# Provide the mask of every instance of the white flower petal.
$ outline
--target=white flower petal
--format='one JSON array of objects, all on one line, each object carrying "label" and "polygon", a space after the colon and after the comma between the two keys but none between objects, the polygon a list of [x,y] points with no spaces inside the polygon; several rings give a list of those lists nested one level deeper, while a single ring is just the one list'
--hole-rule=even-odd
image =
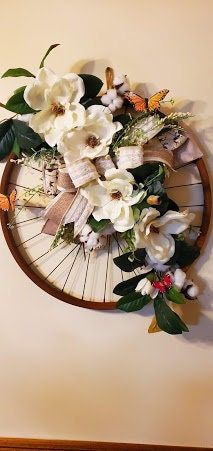
[{"label": "white flower petal", "polygon": [[169,210],[169,211],[165,213],[162,217],[153,222],[154,227],[160,227],[163,234],[177,234],[181,233],[188,228],[188,227],[193,220],[195,216],[193,213],[190,213],[186,210],[182,212],[178,212]]},{"label": "white flower petal", "polygon": [[151,233],[148,241],[147,252],[148,255],[152,261],[157,262],[165,263],[174,255],[175,249],[175,242],[172,236],[168,235],[166,236],[160,233],[159,234],[155,233]]},{"label": "white flower petal", "polygon": [[51,127],[48,131],[47,131],[44,133],[45,139],[46,142],[52,147],[56,145],[60,140],[62,135],[62,131],[60,129]]},{"label": "white flower petal", "polygon": [[54,104],[58,105],[59,104],[64,106],[70,99],[70,86],[68,81],[64,79],[60,79],[56,81],[56,82],[51,88],[48,92],[46,96],[46,100],[51,104],[54,105]]},{"label": "white flower petal", "polygon": [[70,73],[61,78],[68,81],[70,86],[70,101],[74,103],[78,103],[85,93],[85,88],[84,83],[81,77],[74,73]]},{"label": "white flower petal", "polygon": [[53,84],[57,81],[57,77],[52,71],[47,68],[43,68],[39,70],[37,75],[35,79],[31,84],[27,86],[24,92],[24,98],[28,105],[35,110],[42,110],[46,105],[45,95],[50,89]]},{"label": "white flower petal", "polygon": [[107,194],[106,190],[96,182],[91,182],[83,188],[80,189],[80,193],[85,197],[88,199],[89,203],[95,206],[101,207],[105,205],[111,201],[111,197]]},{"label": "white flower petal", "polygon": [[40,133],[44,133],[50,129],[52,127],[53,127],[55,117],[52,113],[50,109],[45,109],[33,115],[30,120],[30,126],[35,132]]}]

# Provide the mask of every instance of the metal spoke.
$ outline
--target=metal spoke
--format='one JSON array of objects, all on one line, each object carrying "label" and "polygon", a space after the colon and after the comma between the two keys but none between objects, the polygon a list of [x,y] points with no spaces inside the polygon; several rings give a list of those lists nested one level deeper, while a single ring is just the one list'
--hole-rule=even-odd
[{"label": "metal spoke", "polygon": [[165,186],[165,190],[176,188],[189,186],[202,185],[202,182],[194,182],[196,183],[191,183],[187,184],[177,185],[166,187]]},{"label": "metal spoke", "polygon": [[30,266],[40,259],[41,258],[54,250],[59,246],[60,246],[66,241],[62,241],[62,242],[58,244],[55,248],[50,249],[38,257],[29,264],[29,266]]},{"label": "metal spoke", "polygon": [[108,244],[107,259],[106,273],[105,278],[104,294],[104,297],[103,302],[105,302],[106,294],[107,281],[108,273],[109,260],[110,248],[110,244],[111,240],[110,239],[110,235],[108,238]]},{"label": "metal spoke", "polygon": [[38,233],[32,237],[20,243],[16,246],[17,248],[31,240],[36,237],[42,234],[42,232],[40,232]]},{"label": "metal spoke", "polygon": [[25,223],[29,221],[36,220],[40,220],[44,218],[40,217],[35,216],[35,217],[22,221],[18,222],[19,223],[14,223],[14,227],[15,226]]},{"label": "metal spoke", "polygon": [[65,291],[64,290],[65,287],[71,272],[75,262],[80,251],[82,245],[80,245],[75,257],[70,269],[67,276],[62,289],[61,291]]},{"label": "metal spoke", "polygon": [[51,274],[66,260],[66,258],[80,245],[78,244],[65,256],[53,270],[46,276],[44,280],[48,279]]},{"label": "metal spoke", "polygon": [[85,290],[87,277],[89,264],[90,258],[91,253],[90,255],[89,253],[88,260],[86,270],[86,272],[85,277],[83,290],[82,295],[82,300],[84,296],[84,292]]}]

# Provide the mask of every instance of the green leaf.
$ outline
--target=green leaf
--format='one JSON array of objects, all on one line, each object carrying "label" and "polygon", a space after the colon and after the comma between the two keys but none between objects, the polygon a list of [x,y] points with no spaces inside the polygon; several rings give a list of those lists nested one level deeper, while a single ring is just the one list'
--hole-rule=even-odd
[{"label": "green leaf", "polygon": [[18,77],[22,76],[29,77],[34,77],[35,79],[35,75],[32,74],[32,73],[27,70],[23,68],[11,68],[4,73],[1,78],[12,77]]},{"label": "green leaf", "polygon": [[[148,186],[147,191],[147,195],[157,195],[161,197],[162,197],[165,192],[164,188],[160,180],[155,180]],[[146,189],[146,184],[145,187]]]},{"label": "green leaf", "polygon": [[18,145],[24,150],[30,150],[35,148],[39,146],[42,142],[42,140],[38,134],[33,131],[33,129],[28,126],[25,122],[18,120],[13,119],[13,126]]},{"label": "green leaf", "polygon": [[101,98],[96,97],[92,99],[93,98],[86,98],[85,96],[81,98],[80,102],[85,108],[86,110],[89,106],[96,105],[102,105],[102,103],[100,99]]},{"label": "green leaf", "polygon": [[160,328],[169,334],[182,334],[183,331],[188,333],[188,328],[178,315],[170,308],[162,297],[159,296],[154,299],[154,306],[157,323]]},{"label": "green leaf", "polygon": [[158,169],[155,170],[154,173],[150,174],[145,180],[144,182],[145,186],[148,186],[153,184],[153,182],[157,182],[158,181],[162,183],[164,183],[163,182],[165,178],[165,171],[163,166],[158,164]]},{"label": "green leaf", "polygon": [[113,117],[113,122],[117,121],[121,123],[124,126],[128,124],[131,120],[131,117],[129,115],[125,114],[121,114]]},{"label": "green leaf", "polygon": [[186,303],[184,295],[174,286],[172,286],[166,293],[166,295],[167,299],[173,302],[178,304],[182,304]]},{"label": "green leaf", "polygon": [[8,100],[5,106],[7,110],[20,114],[28,114],[34,112],[34,110],[25,102],[24,97],[24,91],[26,87],[27,86],[22,86],[24,87],[18,88],[15,92],[12,97]]},{"label": "green leaf", "polygon": [[168,205],[167,210],[178,211],[179,211],[179,207],[172,199],[168,198]]},{"label": "green leaf", "polygon": [[87,99],[90,98],[90,99],[96,97],[97,95],[100,91],[103,85],[103,84],[102,80],[97,77],[93,75],[87,74],[78,74],[82,79],[84,83],[85,87],[85,95],[81,100],[81,104],[83,100],[82,99],[87,98]]},{"label": "green leaf", "polygon": [[159,168],[159,163],[145,163],[143,165],[133,169],[130,169],[129,172],[131,172],[137,182],[144,182],[146,178],[150,175],[153,175],[154,177],[155,170],[156,172]]},{"label": "green leaf", "polygon": [[139,281],[143,278],[147,277],[147,273],[145,274],[141,274],[139,275],[122,282],[121,282],[114,287],[113,293],[122,296],[126,295],[134,291]]},{"label": "green leaf", "polygon": [[132,292],[132,293],[126,295],[119,299],[119,300],[116,305],[116,308],[127,312],[131,312],[140,310],[151,301],[151,299],[149,295],[142,296],[141,293],[136,292]]},{"label": "green leaf", "polygon": [[45,67],[44,66],[44,64],[45,60],[51,51],[55,48],[61,44],[54,44],[52,45],[51,45],[45,54],[40,64],[39,68]]},{"label": "green leaf", "polygon": [[[131,272],[135,270],[137,268],[143,266],[146,255],[146,253],[145,249],[138,249],[133,253],[129,252],[122,255],[113,259],[114,262],[122,271],[127,272]],[[131,257],[133,256],[134,258]]]},{"label": "green leaf", "polygon": [[11,119],[8,120],[0,124],[0,160],[4,159],[12,150],[13,145],[15,137],[13,129],[13,124]]},{"label": "green leaf", "polygon": [[13,144],[12,152],[16,154],[18,157],[20,154],[20,147],[18,143],[16,137]]},{"label": "green leaf", "polygon": [[177,263],[180,267],[181,268],[192,264],[196,258],[200,255],[200,251],[198,247],[195,244],[193,245],[188,244],[185,240],[175,240],[175,253],[173,257],[169,260],[168,265],[174,264]]},{"label": "green leaf", "polygon": [[99,232],[105,228],[109,223],[110,225],[110,221],[109,219],[105,219],[98,221],[96,221],[94,217],[91,215],[89,218],[88,223],[94,232]]}]

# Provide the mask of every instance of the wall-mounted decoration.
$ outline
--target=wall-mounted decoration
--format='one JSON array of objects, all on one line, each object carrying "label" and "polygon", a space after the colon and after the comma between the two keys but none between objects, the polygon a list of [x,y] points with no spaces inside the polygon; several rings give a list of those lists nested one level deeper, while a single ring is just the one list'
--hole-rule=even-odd
[{"label": "wall-mounted decoration", "polygon": [[12,117],[0,122],[0,157],[8,159],[2,179],[0,201],[3,231],[10,250],[21,268],[36,284],[56,298],[78,306],[103,310],[118,309],[130,312],[146,308],[147,303],[153,305],[154,316],[149,327],[149,332],[165,331],[170,334],[180,334],[188,331],[187,326],[175,311],[176,304],[193,303],[199,291],[196,281],[188,278],[186,270],[199,255],[208,229],[211,212],[211,197],[209,181],[200,147],[185,124],[191,113],[174,112],[172,99],[167,99],[169,91],[165,88],[147,98],[132,92],[127,76],[115,75],[112,68],[106,68],[106,88],[104,92],[102,80],[93,75],[69,73],[63,76],[58,76],[44,65],[47,56],[56,45],[52,45],[42,60],[38,71],[35,75],[23,68],[9,69],[1,78],[25,76],[30,82],[16,90],[6,103],[0,106],[14,113]]}]

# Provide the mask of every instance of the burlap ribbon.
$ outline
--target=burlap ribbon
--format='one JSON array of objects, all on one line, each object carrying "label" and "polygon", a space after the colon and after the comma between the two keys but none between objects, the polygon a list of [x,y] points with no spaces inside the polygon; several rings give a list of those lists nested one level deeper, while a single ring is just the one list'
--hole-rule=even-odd
[{"label": "burlap ribbon", "polygon": [[190,163],[203,156],[203,154],[197,142],[188,129],[186,129],[185,132],[176,136],[174,131],[165,132],[152,139],[142,147],[138,146],[129,146],[117,148],[115,161],[119,169],[132,169],[138,167],[147,162],[157,162],[165,164],[171,169],[176,169],[186,164]]},{"label": "burlap ribbon", "polygon": [[[43,216],[47,220],[42,230],[43,233],[55,235],[60,225],[65,225],[69,223],[74,223],[74,237],[78,235],[86,223],[93,210],[93,206],[80,194],[80,190],[76,186],[76,185],[80,186],[79,180],[85,180],[85,176],[90,181],[97,177],[97,172],[94,165],[88,160],[88,172],[87,174],[86,167],[87,162],[83,161],[83,171],[82,168],[82,164],[80,164],[78,169],[76,164],[71,170],[74,175],[74,180],[71,179],[68,168],[70,172],[70,166],[67,168],[59,169],[57,187],[59,194],[54,198],[46,209]],[[88,178],[88,173],[91,176]],[[92,176],[92,170],[93,172],[93,179]],[[94,166],[94,169],[90,167]]]}]

